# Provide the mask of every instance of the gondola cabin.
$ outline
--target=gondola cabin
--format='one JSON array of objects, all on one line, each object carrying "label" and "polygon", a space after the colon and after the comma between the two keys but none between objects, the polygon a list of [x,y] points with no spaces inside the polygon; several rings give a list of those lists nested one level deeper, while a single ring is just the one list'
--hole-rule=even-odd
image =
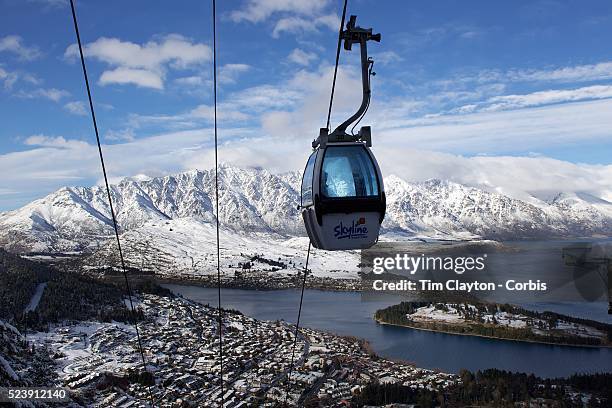
[{"label": "gondola cabin", "polygon": [[[328,128],[320,128],[319,137],[311,143],[314,150],[307,162],[302,180],[300,207],[306,230],[313,246],[320,249],[333,250],[367,249],[377,242],[386,207],[382,176],[374,155],[369,148],[371,144],[371,128],[363,125],[356,135],[353,130],[366,113],[370,103],[370,76],[375,75],[372,71],[373,61],[368,57],[366,43],[371,40],[380,42],[381,34],[373,34],[371,28],[366,29],[356,26],[356,16],[351,16],[345,30],[341,31],[340,40],[344,40],[344,48],[350,51],[353,44],[359,44],[361,52],[362,102],[357,112],[342,123],[330,134]],[[348,127],[354,123],[351,133],[347,133]]]},{"label": "gondola cabin", "polygon": [[385,197],[381,172],[372,153],[364,142],[329,143],[316,149],[309,158],[303,175],[301,191],[301,210],[306,230],[314,247],[329,250],[365,249],[370,247],[377,242],[380,228],[385,212]]}]

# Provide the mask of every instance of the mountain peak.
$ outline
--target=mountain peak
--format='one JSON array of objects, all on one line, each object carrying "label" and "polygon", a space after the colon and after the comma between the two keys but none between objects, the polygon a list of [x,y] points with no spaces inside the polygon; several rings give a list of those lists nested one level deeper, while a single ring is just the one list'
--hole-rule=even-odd
[{"label": "mountain peak", "polygon": [[[388,210],[382,230],[405,234],[447,238],[472,236],[497,239],[542,238],[580,236],[595,234],[611,235],[612,227],[612,205],[604,200],[584,195],[558,195],[554,200],[536,205],[446,180],[434,179],[411,184],[395,174],[384,178]],[[113,228],[105,189],[99,186],[89,187],[65,187],[22,208],[0,214],[0,244],[16,251],[30,251],[34,250],[59,251],[85,250],[112,236]],[[298,171],[276,174],[262,168],[243,168],[224,163],[219,166],[219,215],[222,228],[246,235],[263,234],[285,237],[305,235],[298,209],[301,175]],[[215,171],[193,169],[176,174],[139,180],[130,177],[111,187],[117,219],[122,232],[138,229],[150,222],[184,219],[207,223],[215,221]]]}]

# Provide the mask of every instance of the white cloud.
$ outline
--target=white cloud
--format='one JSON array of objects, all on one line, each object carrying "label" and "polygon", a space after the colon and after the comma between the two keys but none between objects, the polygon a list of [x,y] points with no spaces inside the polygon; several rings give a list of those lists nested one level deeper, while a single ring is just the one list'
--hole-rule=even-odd
[{"label": "white cloud", "polygon": [[[541,94],[527,95],[519,109],[492,112],[478,111],[472,113],[420,115],[423,105],[431,102],[403,97],[384,99],[375,97],[368,113],[361,124],[372,126],[375,146],[384,146],[401,151],[407,149],[439,151],[471,155],[517,153],[532,151],[548,151],[553,146],[568,146],[573,144],[605,142],[612,138],[612,98],[597,100],[596,94],[603,98],[612,91],[606,87],[588,87],[566,92],[562,91]],[[255,105],[282,100],[276,94],[288,97],[283,103],[266,106],[261,116],[261,127],[265,134],[278,138],[284,137],[311,140],[316,137],[319,128],[325,125],[333,67],[324,67],[315,72],[298,71],[293,78],[274,87],[268,87],[259,100],[255,98],[248,103]],[[361,99],[361,87],[358,72],[340,66],[332,118],[332,128],[355,111]],[[452,98],[462,98],[460,94]]]},{"label": "white cloud", "polygon": [[[163,81],[168,70],[193,68],[211,59],[211,50],[208,45],[194,42],[178,34],[171,34],[141,45],[115,38],[102,37],[92,43],[86,45],[84,50],[86,57],[94,58],[116,68],[103,73],[100,79],[101,84],[115,83],[120,84],[134,84],[138,86],[156,89],[163,89]],[[65,50],[65,57],[71,59],[78,56],[78,49],[76,44],[72,44]]]},{"label": "white cloud", "polygon": [[235,22],[247,21],[253,23],[259,23],[272,18],[275,19],[272,34],[273,37],[277,38],[283,33],[300,34],[318,32],[320,28],[328,28],[332,30],[337,30],[339,25],[339,17],[334,13],[327,10],[333,5],[333,2],[326,0],[313,0],[305,1],[283,0],[247,0],[241,9],[233,11],[229,17]]},{"label": "white cloud", "polygon": [[[432,178],[446,179],[526,199],[533,193],[584,191],[612,201],[612,166],[576,164],[544,157],[464,157],[453,154],[414,149],[409,142],[393,145],[380,136],[375,141],[374,150],[385,175],[395,174],[409,181],[420,181]],[[6,198],[0,197],[0,207],[22,196],[41,195],[64,185],[86,185],[100,178],[99,164],[95,144],[82,141],[35,134],[24,141],[30,150],[0,155],[0,183],[5,189],[19,193]],[[110,177],[114,179],[140,174],[158,176],[193,168],[210,168],[214,162],[211,128],[171,133],[103,146]],[[225,137],[219,147],[220,161],[241,166],[260,166],[276,171],[301,170],[310,151],[310,138],[304,134],[301,138],[279,137],[244,137],[242,129],[223,129],[221,134]]]},{"label": "white cloud", "polygon": [[[279,86],[277,91],[293,98],[288,102],[269,109],[262,116],[262,128],[266,133],[275,137],[295,137],[310,141],[318,135],[318,129],[325,126],[325,122],[327,115],[333,72],[333,66],[323,66],[314,72],[303,70],[296,73],[293,78]],[[361,86],[360,77],[355,70],[341,66],[339,66],[332,119],[332,127],[337,125],[357,109],[361,100]]]},{"label": "white cloud", "polygon": [[[183,93],[202,96],[203,95],[211,94],[213,85],[212,74],[212,70],[208,71],[204,71],[197,75],[192,75],[178,78],[174,80],[174,84],[178,85]],[[226,85],[235,84],[243,74],[253,69],[250,65],[241,63],[230,63],[220,66],[218,69],[218,76],[217,74],[218,85]]]},{"label": "white cloud", "polygon": [[612,62],[602,62],[596,64],[578,65],[545,70],[513,70],[508,72],[508,76],[511,80],[518,81],[542,81],[573,82],[590,81],[612,79]]},{"label": "white cloud", "polygon": [[64,107],[69,113],[80,116],[87,116],[88,114],[87,108],[85,103],[82,101],[72,101],[65,104]]},{"label": "white cloud", "polygon": [[110,130],[105,133],[105,139],[111,141],[121,141],[125,142],[126,141],[130,142],[136,139],[134,132],[134,130],[129,128],[130,129],[114,130]]},{"label": "white cloud", "polygon": [[44,147],[48,148],[52,148],[67,149],[75,147],[82,147],[87,146],[87,143],[82,141],[72,139],[68,140],[61,136],[57,137],[38,134],[40,135],[33,135],[29,137],[24,140],[24,144],[28,146]]},{"label": "white cloud", "polygon": [[4,88],[7,89],[11,89],[19,77],[16,73],[7,71],[0,66],[0,82],[2,82]]},{"label": "white cloud", "polygon": [[27,90],[22,90],[17,93],[16,92],[16,96],[23,98],[29,99],[33,99],[42,98],[50,100],[54,102],[58,102],[62,99],[70,95],[67,91],[55,88],[38,88],[38,89],[26,91]]},{"label": "white cloud", "polygon": [[175,83],[176,83],[182,86],[200,86],[206,83],[205,79],[201,76],[196,75],[192,76],[183,77],[175,79]]},{"label": "white cloud", "polygon": [[288,13],[311,16],[321,12],[324,8],[328,6],[330,2],[329,0],[313,0],[305,1],[283,0],[247,0],[241,9],[233,11],[230,16],[234,22],[247,21],[257,23],[265,20],[275,13]]},{"label": "white cloud", "polygon": [[296,48],[289,54],[288,59],[291,62],[295,63],[299,65],[306,66],[310,64],[318,58],[316,54],[312,52],[308,52],[298,48]]},{"label": "white cloud", "polygon": [[599,63],[593,64],[576,65],[561,67],[554,67],[546,69],[510,69],[505,71],[485,69],[473,74],[463,75],[447,80],[436,81],[441,85],[481,83],[499,82],[510,83],[573,83],[603,81],[612,79],[612,61],[604,61]]},{"label": "white cloud", "polygon": [[376,64],[387,65],[400,62],[404,60],[400,55],[393,51],[383,51],[385,52],[380,52],[372,54],[372,58]]},{"label": "white cloud", "polygon": [[65,7],[69,5],[69,0],[27,0],[33,3],[38,3],[47,6],[51,8],[58,8]]},{"label": "white cloud", "polygon": [[11,90],[15,84],[19,81],[28,82],[26,83],[37,85],[41,83],[39,79],[33,75],[25,72],[19,71],[8,71],[2,67],[2,64],[0,64],[0,82],[6,90]]},{"label": "white cloud", "polygon": [[[269,85],[257,86],[230,93],[218,104],[217,116],[224,126],[230,123],[250,121],[261,116],[270,110],[289,109],[295,106],[296,102],[302,99],[303,92],[290,83],[283,83],[277,86]],[[188,110],[174,114],[159,114],[149,115],[133,114],[128,122],[128,126],[134,129],[142,129],[152,125],[164,129],[179,130],[195,128],[205,123],[211,123],[213,118],[212,106],[203,104]],[[183,86],[200,87],[205,84],[212,86],[209,80],[198,77],[183,78],[179,83]],[[251,68],[237,68],[238,71],[250,69]]]},{"label": "white cloud", "polygon": [[[92,57],[112,65],[156,70],[168,64],[183,68],[191,65],[209,61],[211,57],[210,47],[204,44],[194,43],[179,34],[171,34],[161,38],[160,41],[150,41],[142,45],[114,38],[102,37],[92,43],[86,45],[85,50],[86,57]],[[78,49],[74,43],[66,49],[65,56],[69,57],[78,56]]]},{"label": "white cloud", "polygon": [[[442,100],[484,98],[487,103],[478,102],[461,114],[439,114],[416,117],[425,101],[400,97],[391,99],[375,98],[363,124],[372,124],[374,149],[386,174],[395,174],[413,181],[435,178],[443,178],[524,198],[530,193],[556,190],[588,192],[612,200],[612,166],[575,164],[543,157],[511,157],[505,155],[544,151],[554,146],[566,147],[573,144],[607,142],[612,134],[612,99],[605,99],[610,91],[605,85],[566,90],[553,90],[523,95],[489,96],[504,89],[484,84],[485,90],[451,91],[435,97]],[[316,71],[301,70],[273,85],[260,85],[228,94],[219,106],[222,143],[220,147],[220,160],[239,165],[267,167],[279,171],[300,169],[310,150],[310,141],[315,138],[326,117],[333,67],[321,65]],[[105,147],[113,177],[143,174],[154,176],[196,167],[209,167],[212,162],[211,129],[201,127],[209,124],[212,118],[211,105],[200,105],[174,115],[132,115],[128,121],[128,129],[107,132],[106,139],[120,142]],[[85,164],[85,157],[95,162],[90,143],[38,136],[25,141],[32,149],[0,156],[0,184],[9,190],[47,191],[60,185],[99,176],[99,169]],[[360,77],[356,67],[340,66],[332,125],[336,125],[356,109],[361,98]],[[146,125],[155,130],[193,129],[136,139],[134,129],[146,132]],[[493,103],[506,104],[508,110],[482,111]],[[8,181],[5,187],[2,174],[21,172],[15,181]],[[233,66],[229,71],[245,72],[250,68]],[[465,157],[479,154],[496,155],[491,157]],[[209,79],[197,75],[203,85]],[[14,170],[2,173],[13,166]]]},{"label": "white cloud", "polygon": [[413,29],[403,33],[397,33],[396,38],[399,45],[403,47],[405,51],[411,52],[429,47],[434,47],[446,41],[459,41],[461,42],[472,41],[484,35],[485,31],[484,27],[478,27],[467,25],[459,24],[455,22],[451,22],[440,25],[415,30]]},{"label": "white cloud", "polygon": [[[488,98],[481,102],[474,102],[454,108],[449,113],[474,113],[480,111],[496,111],[516,109],[571,102],[612,98],[612,86],[606,85],[594,85],[575,89],[568,89],[537,91],[532,93],[524,94],[499,95]],[[459,101],[463,99],[474,101],[477,96],[485,96],[484,93],[475,93],[472,95],[467,92],[464,99],[459,93],[452,99]],[[449,96],[456,94],[451,92]]]},{"label": "white cloud", "polygon": [[486,102],[490,105],[485,108],[485,110],[493,110],[512,109],[549,104],[584,100],[612,98],[612,86],[598,85],[591,86],[576,89],[562,90],[552,90],[540,91],[528,94],[520,95],[508,95],[498,96],[491,98]]},{"label": "white cloud", "polygon": [[242,74],[250,70],[251,66],[246,64],[238,63],[232,63],[230,64],[226,64],[221,67],[218,73],[218,79],[219,83],[224,84],[228,84],[235,83],[238,77]]},{"label": "white cloud", "polygon": [[17,35],[8,35],[10,36],[0,37],[0,52],[9,52],[14,54],[20,59],[26,61],[30,61],[39,58],[42,54],[38,48],[33,46],[26,46],[23,42],[23,38]]},{"label": "white cloud", "polygon": [[272,85],[260,85],[244,89],[234,93],[230,94],[226,100],[227,103],[238,108],[260,113],[272,109],[285,109],[294,106],[296,102],[302,98],[302,94],[286,84],[282,84],[278,86]]},{"label": "white cloud", "polygon": [[100,77],[99,82],[101,85],[116,84],[133,84],[141,87],[162,90],[164,85],[161,73],[156,72],[143,69],[134,69],[121,67],[112,70],[104,71]]},{"label": "white cloud", "polygon": [[5,207],[9,206],[22,205],[26,202],[39,197],[66,184],[72,185],[84,182],[99,169],[99,160],[96,156],[96,150],[94,146],[80,141],[66,139],[62,137],[52,137],[41,135],[30,136],[24,143],[30,148],[27,150],[8,153],[0,155],[0,183],[4,188],[18,192],[8,197],[0,197],[0,206]]},{"label": "white cloud", "polygon": [[[218,108],[218,117],[224,122],[241,121],[249,121],[249,126],[256,126],[255,120],[260,120],[263,131],[274,136],[289,137],[295,135],[313,135],[319,127],[324,126],[324,120],[326,116],[333,70],[332,66],[323,66],[314,72],[303,70],[295,72],[294,76],[275,85],[260,85],[233,92],[224,97]],[[210,122],[212,115],[211,106],[201,105],[186,112],[170,115],[133,115],[129,124],[137,129],[150,125],[162,126],[166,129],[187,129],[199,126],[204,122]],[[355,71],[341,66],[338,73],[338,84],[336,89],[334,117],[347,114],[346,106],[350,110],[356,110],[361,97],[360,78]],[[193,82],[200,84],[199,79]]]},{"label": "white cloud", "polygon": [[19,193],[18,191],[4,188],[0,188],[0,196],[4,196],[17,194]]},{"label": "white cloud", "polygon": [[[221,120],[233,122],[248,120],[249,116],[242,112],[232,109],[224,104],[218,104],[217,115],[218,120]],[[214,119],[214,107],[210,105],[200,105],[190,111],[187,116],[193,118],[199,118],[204,119],[209,122],[212,122]]]},{"label": "white cloud", "polygon": [[319,26],[323,26],[333,31],[338,31],[340,23],[340,17],[334,13],[325,14],[317,17],[314,21],[315,25]]},{"label": "white cloud", "polygon": [[[0,185],[5,189],[19,192],[7,198],[0,197],[0,208],[10,205],[22,205],[27,201],[45,194],[65,185],[88,185],[101,178],[99,159],[96,145],[90,137],[88,142],[35,134],[24,141],[30,149],[0,155]],[[194,155],[201,155],[210,149],[211,132],[209,128],[200,130],[149,137],[141,140],[102,146],[109,173],[112,178],[138,174],[145,174],[155,176],[184,169],[184,163]]]},{"label": "white cloud", "polygon": [[[547,150],[552,146],[566,146],[573,143],[604,141],[610,140],[612,133],[612,98],[602,100],[579,102],[496,112],[482,112],[460,115],[438,115],[416,119],[405,119],[400,110],[397,116],[391,115],[384,116],[385,105],[373,109],[370,121],[375,130],[374,139],[383,140],[400,148],[409,146],[418,149],[474,154],[484,153],[499,154],[506,152]],[[376,134],[382,135],[376,139]]]},{"label": "white cloud", "polygon": [[[448,152],[470,155],[516,153],[532,151],[547,151],[553,146],[565,146],[587,142],[592,143],[609,140],[612,135],[612,99],[606,99],[538,106],[528,105],[565,101],[570,94],[553,94],[547,95],[536,95],[524,103],[521,109],[492,112],[477,111],[472,113],[419,115],[423,105],[430,101],[414,100],[403,97],[384,99],[374,97],[371,108],[361,125],[372,125],[375,146],[388,146],[396,150],[413,149]],[[261,99],[252,98],[248,104],[259,105],[280,100],[280,94],[287,98],[282,103],[266,105],[261,114],[261,127],[265,134],[278,138],[284,137],[310,141],[316,137],[319,128],[325,125],[333,67],[324,67],[315,72],[299,71],[288,81],[255,92]],[[332,119],[332,128],[355,111],[361,99],[360,77],[356,71],[340,66]],[[579,90],[570,100],[576,100],[577,95],[591,97],[604,88]]]},{"label": "white cloud", "polygon": [[452,154],[403,148],[393,148],[387,145],[374,147],[383,172],[387,174],[395,174],[409,181],[420,181],[432,178],[444,179],[500,193],[528,201],[533,193],[537,195],[558,192],[588,192],[608,200],[612,200],[612,165],[597,165],[577,164],[545,157],[518,157],[504,156],[482,157],[465,157]]},{"label": "white cloud", "polygon": [[277,39],[281,34],[285,32],[293,34],[300,34],[318,32],[321,27],[324,27],[333,30],[337,30],[339,27],[340,19],[334,14],[328,14],[312,19],[311,18],[295,17],[296,16],[282,18],[277,21],[272,31],[272,36]]},{"label": "white cloud", "polygon": [[[109,134],[112,139],[119,140],[128,134],[133,140],[135,130],[148,128],[174,130],[183,130],[196,128],[201,125],[213,123],[214,119],[214,108],[210,105],[201,104],[185,112],[179,113],[173,115],[163,114],[144,115],[140,114],[131,114],[128,123],[128,128],[117,131],[113,131]],[[218,104],[217,111],[217,117],[221,127],[230,123],[234,125],[238,122],[242,122],[250,119],[250,115],[237,109],[234,105],[223,102]]]}]

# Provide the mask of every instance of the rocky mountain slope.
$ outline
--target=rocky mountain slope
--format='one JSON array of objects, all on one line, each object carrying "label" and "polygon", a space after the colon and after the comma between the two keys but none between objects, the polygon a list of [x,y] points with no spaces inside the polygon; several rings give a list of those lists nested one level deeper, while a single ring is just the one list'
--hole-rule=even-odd
[{"label": "rocky mountain slope", "polygon": [[[409,183],[396,176],[390,176],[385,179],[387,198],[387,214],[383,227],[386,234],[396,236],[447,238],[472,238],[476,237],[496,239],[553,238],[612,234],[612,203],[590,195],[560,193],[547,200],[537,199],[528,202],[447,181],[431,180],[419,183]],[[0,214],[0,245],[14,252],[60,252],[94,250],[104,244],[113,231],[105,189],[97,187],[66,187],[16,210]],[[298,209],[300,175],[296,173],[273,174],[263,169],[244,169],[224,165],[220,169],[220,221],[226,234],[256,241],[260,235],[279,243],[304,234]],[[179,222],[180,228],[187,231],[192,223],[194,233],[214,221],[214,171],[191,171],[143,181],[126,179],[111,188],[121,232],[131,237],[151,237],[156,234],[154,225],[162,226],[166,222]]]}]

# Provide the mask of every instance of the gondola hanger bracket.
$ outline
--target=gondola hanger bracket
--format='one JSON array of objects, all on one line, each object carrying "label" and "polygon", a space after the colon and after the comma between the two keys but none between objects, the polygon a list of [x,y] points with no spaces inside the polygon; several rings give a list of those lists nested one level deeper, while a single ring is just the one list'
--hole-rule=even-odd
[{"label": "gondola hanger bracket", "polygon": [[321,128],[317,139],[312,142],[313,149],[320,147],[325,147],[328,142],[364,142],[368,147],[372,147],[371,136],[371,130],[369,126],[365,126],[360,129],[357,135],[349,134],[345,131],[354,121],[359,121],[366,111],[369,105],[371,95],[370,80],[370,76],[374,75],[371,69],[373,65],[373,59],[368,57],[367,50],[367,41],[381,42],[381,34],[372,34],[372,28],[363,28],[356,25],[356,16],[352,15],[350,18],[345,30],[342,29],[341,38],[344,42],[344,49],[348,51],[352,50],[352,44],[359,44],[361,53],[362,93],[362,102],[357,112],[346,120],[330,133],[328,128]]}]

